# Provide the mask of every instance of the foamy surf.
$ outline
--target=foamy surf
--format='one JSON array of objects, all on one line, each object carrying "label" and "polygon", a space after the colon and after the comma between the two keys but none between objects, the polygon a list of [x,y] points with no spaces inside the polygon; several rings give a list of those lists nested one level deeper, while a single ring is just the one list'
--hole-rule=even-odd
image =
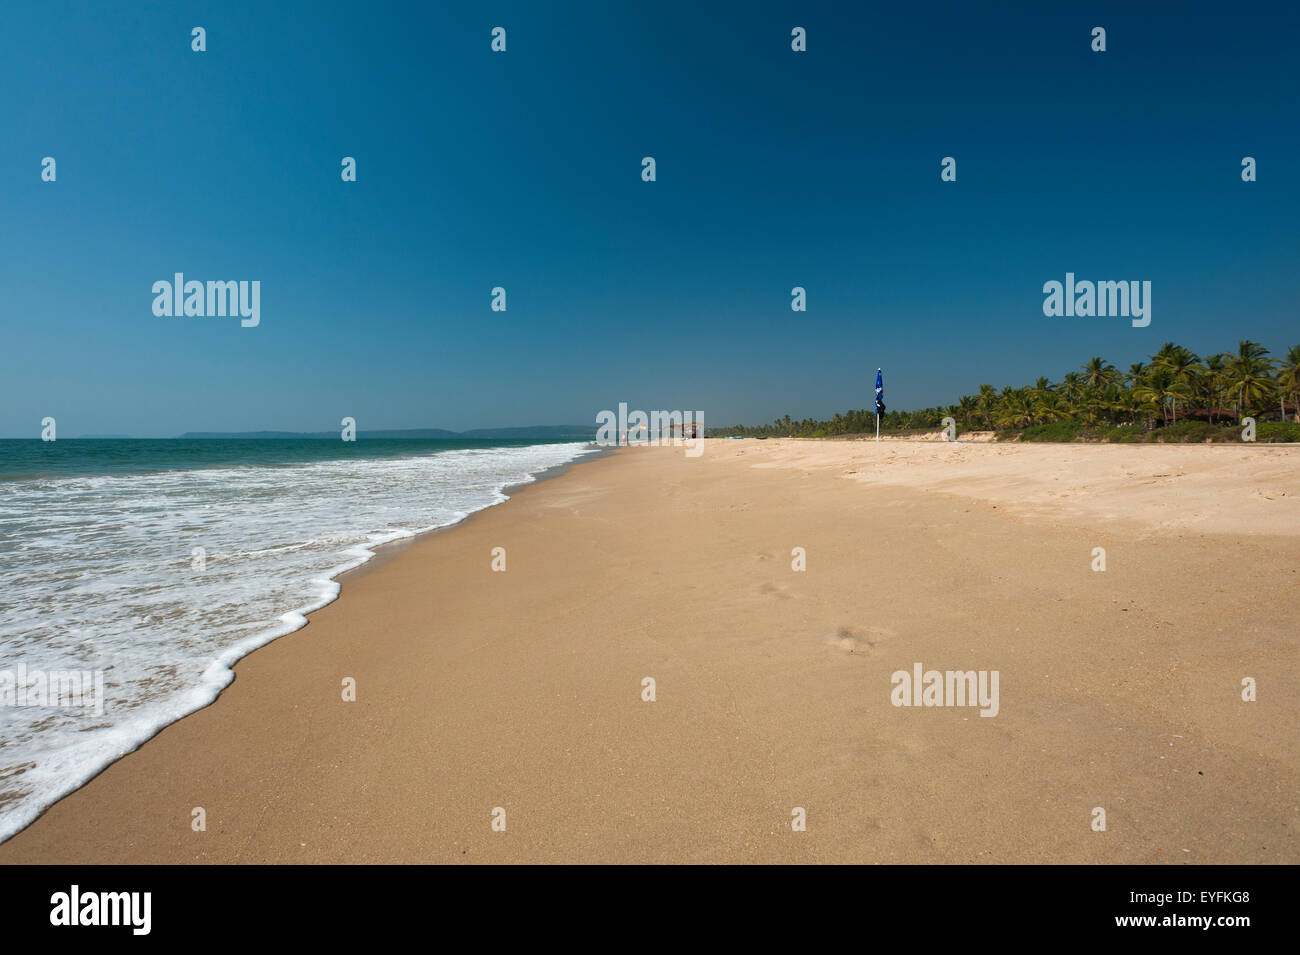
[{"label": "foamy surf", "polygon": [[[50,805],[175,721],[211,703],[233,679],[233,664],[253,650],[306,625],[307,615],[339,597],[338,575],[373,558],[377,546],[450,525],[507,499],[505,490],[591,451],[589,444],[570,443],[476,448],[331,460],[59,477],[46,473],[0,481],[0,842],[22,830]],[[25,673],[102,674],[102,712],[78,698],[77,705],[35,705],[16,691],[14,674],[21,665]]]}]

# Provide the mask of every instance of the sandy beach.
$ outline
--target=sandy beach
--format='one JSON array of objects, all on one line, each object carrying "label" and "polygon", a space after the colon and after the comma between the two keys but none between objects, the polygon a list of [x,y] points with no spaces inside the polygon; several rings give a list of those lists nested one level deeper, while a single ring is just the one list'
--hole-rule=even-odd
[{"label": "sandy beach", "polygon": [[[249,655],[215,704],[170,726],[0,847],[0,863],[334,863],[427,862],[1300,863],[1300,446],[1032,444],[712,439],[696,458],[672,448],[627,448],[532,486],[450,530],[423,538],[344,580],[341,599],[311,616],[309,626]],[[998,671],[997,716],[969,706],[894,706],[891,673],[924,669]],[[1257,682],[1257,701],[1242,701],[1244,678]],[[493,548],[505,548],[506,570],[493,570]],[[205,810],[206,831],[191,827],[195,807]],[[356,701],[342,699],[346,678],[355,679]],[[654,679],[654,701],[643,700],[644,678]]]}]

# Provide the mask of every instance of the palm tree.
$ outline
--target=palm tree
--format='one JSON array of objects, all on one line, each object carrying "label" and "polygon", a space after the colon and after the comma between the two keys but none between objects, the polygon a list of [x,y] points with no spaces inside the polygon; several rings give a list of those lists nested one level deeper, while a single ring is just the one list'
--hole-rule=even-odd
[{"label": "palm tree", "polygon": [[1130,391],[1120,382],[1116,382],[1107,388],[1102,394],[1100,403],[1112,423],[1119,423],[1121,413],[1129,411],[1132,405],[1128,398]]},{"label": "palm tree", "polygon": [[959,401],[960,416],[958,420],[964,425],[962,426],[969,428],[974,419],[978,409],[978,400],[973,396],[966,395],[961,397]]},{"label": "palm tree", "polygon": [[1204,366],[1200,374],[1200,378],[1206,394],[1209,406],[1209,420],[1211,424],[1215,424],[1215,413],[1218,407],[1224,384],[1224,377],[1228,356],[1221,353],[1205,357]]},{"label": "palm tree", "polygon": [[1268,351],[1263,345],[1246,340],[1239,343],[1237,355],[1230,358],[1226,368],[1227,393],[1236,397],[1237,417],[1239,418],[1271,396],[1274,385],[1271,375],[1272,361],[1266,358]]},{"label": "palm tree", "polygon": [[1176,402],[1178,398],[1188,396],[1189,390],[1186,380],[1180,380],[1168,366],[1160,365],[1153,368],[1142,384],[1134,390],[1134,395],[1141,401],[1158,406],[1165,424],[1169,423],[1167,406]]},{"label": "palm tree", "polygon": [[1037,419],[1044,422],[1051,422],[1063,420],[1068,420],[1073,417],[1072,411],[1063,396],[1052,391],[1047,391],[1034,397],[1033,411]]},{"label": "palm tree", "polygon": [[1052,384],[1048,378],[1044,376],[1040,376],[1029,390],[1029,396],[1036,410],[1049,396],[1060,397],[1055,395]]},{"label": "palm tree", "polygon": [[1080,400],[1084,388],[1084,384],[1082,376],[1079,372],[1068,372],[1063,376],[1063,380],[1061,386],[1061,390],[1069,401],[1076,403]]},{"label": "palm tree", "polygon": [[1247,358],[1247,357],[1259,359],[1265,358],[1269,354],[1269,350],[1264,346],[1249,340],[1239,341],[1237,358]]},{"label": "palm tree", "polygon": [[1168,367],[1169,363],[1168,359],[1173,351],[1179,346],[1172,342],[1165,342],[1155,354],[1151,356],[1151,368],[1164,367]]},{"label": "palm tree", "polygon": [[[1168,368],[1173,374],[1174,378],[1190,386],[1185,390],[1190,393],[1192,382],[1192,371],[1198,361],[1197,356],[1189,350],[1168,341],[1153,358],[1153,363],[1158,367]],[[1177,397],[1172,398],[1173,418],[1177,419]]]},{"label": "palm tree", "polygon": [[1114,383],[1117,376],[1115,367],[1100,357],[1093,357],[1081,368],[1084,387],[1089,389],[1102,390]]},{"label": "palm tree", "polygon": [[1136,397],[1133,389],[1127,388],[1116,388],[1115,397],[1112,407],[1117,414],[1116,421],[1122,417],[1127,418],[1126,423],[1135,424],[1140,411],[1140,404]]},{"label": "palm tree", "polygon": [[1027,389],[1004,389],[1001,405],[1001,411],[998,422],[1001,426],[1011,428],[1024,428],[1034,423],[1034,412]]},{"label": "palm tree", "polygon": [[1125,397],[1121,407],[1117,409],[1128,412],[1130,416],[1130,423],[1134,423],[1141,410],[1141,402],[1134,396],[1135,390],[1142,385],[1150,371],[1150,367],[1142,362],[1137,362],[1130,365],[1128,371],[1124,376],[1127,386],[1124,392]]},{"label": "palm tree", "polygon": [[979,388],[977,403],[980,411],[983,415],[986,427],[992,427],[992,414],[996,404],[996,393],[994,387],[988,384],[981,384]]},{"label": "palm tree", "polygon": [[[1300,422],[1300,345],[1293,345],[1288,350],[1285,357],[1280,361],[1278,372],[1278,392],[1281,400],[1288,396],[1295,401],[1296,422]],[[1281,420],[1285,421],[1285,406],[1283,403]]]}]

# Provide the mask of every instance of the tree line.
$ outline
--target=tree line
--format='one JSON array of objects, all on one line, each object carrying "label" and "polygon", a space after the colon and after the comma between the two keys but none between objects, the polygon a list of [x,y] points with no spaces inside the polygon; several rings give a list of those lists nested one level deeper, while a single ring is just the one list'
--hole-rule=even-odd
[{"label": "tree line", "polygon": [[[1066,373],[1058,383],[1041,376],[1032,386],[996,388],[987,383],[947,407],[887,411],[880,420],[881,433],[939,429],[945,416],[954,419],[960,431],[988,430],[1048,439],[1067,439],[1083,436],[1138,439],[1144,436],[1188,439],[1211,438],[1249,416],[1261,421],[1300,422],[1300,345],[1292,345],[1281,359],[1270,357],[1268,349],[1254,341],[1239,341],[1236,351],[1200,356],[1184,347],[1168,341],[1146,362],[1137,362],[1123,372],[1101,357],[1092,357],[1077,370]],[[768,425],[710,429],[710,435],[827,437],[875,433],[876,417],[873,408],[839,413],[829,420],[778,418]],[[1292,429],[1284,424],[1278,433],[1290,434]],[[1285,440],[1300,440],[1300,433]]]}]

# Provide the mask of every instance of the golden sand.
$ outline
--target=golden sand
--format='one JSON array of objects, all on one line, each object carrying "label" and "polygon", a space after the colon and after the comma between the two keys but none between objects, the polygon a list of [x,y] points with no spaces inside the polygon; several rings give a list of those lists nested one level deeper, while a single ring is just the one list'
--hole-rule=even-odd
[{"label": "golden sand", "polygon": [[[345,579],[341,599],[311,616],[309,625],[240,661],[236,680],[213,705],[169,727],[0,847],[0,862],[971,862],[1294,863],[1300,860],[1300,653],[1300,447],[1101,446],[713,440],[698,459],[671,448],[630,449],[581,465]],[[970,707],[895,707],[891,673],[925,669],[998,671],[1000,702],[995,718]],[[1257,681],[1257,702],[1242,701],[1242,679]],[[506,548],[506,571],[492,571],[492,548]],[[356,702],[343,701],[343,679],[356,679]],[[206,810],[207,831],[193,831],[194,808]],[[1093,571],[1096,547],[1106,550],[1106,571]],[[805,810],[806,832],[791,828],[796,808]],[[643,678],[655,680],[655,701],[644,701]],[[1094,831],[1095,808],[1105,809],[1106,831]],[[807,570],[791,568],[803,547]]]}]

